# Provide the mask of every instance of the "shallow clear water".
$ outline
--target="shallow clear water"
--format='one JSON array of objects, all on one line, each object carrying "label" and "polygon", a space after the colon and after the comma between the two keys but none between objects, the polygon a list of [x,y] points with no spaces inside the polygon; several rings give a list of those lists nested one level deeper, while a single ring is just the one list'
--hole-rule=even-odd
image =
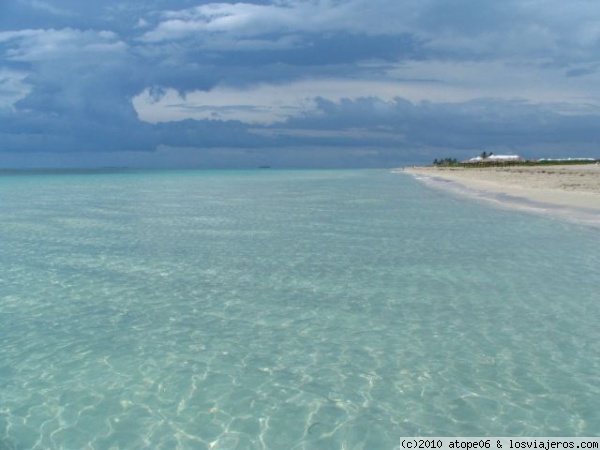
[{"label": "shallow clear water", "polygon": [[255,171],[3,176],[0,181],[0,449],[389,449],[397,447],[400,436],[505,436],[598,435],[600,431],[600,244],[596,230],[555,219],[493,208],[425,187],[410,177],[383,171]]}]

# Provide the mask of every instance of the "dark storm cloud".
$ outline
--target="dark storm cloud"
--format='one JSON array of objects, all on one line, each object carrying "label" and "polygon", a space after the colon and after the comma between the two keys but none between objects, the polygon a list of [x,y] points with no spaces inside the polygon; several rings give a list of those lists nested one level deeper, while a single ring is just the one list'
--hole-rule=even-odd
[{"label": "dark storm cloud", "polygon": [[[381,165],[395,163],[418,149],[445,148],[460,150],[534,148],[541,154],[560,143],[569,152],[589,151],[598,140],[599,100],[595,86],[600,82],[600,11],[594,1],[576,0],[567,3],[556,0],[517,1],[465,0],[360,0],[258,1],[233,3],[179,0],[81,2],[77,0],[18,0],[0,3],[0,153],[154,151],[165,146],[203,149],[228,148],[278,148],[280,158],[305,146],[309,149],[338,147],[341,166],[345,148],[383,149],[377,156]],[[179,98],[170,101],[170,91],[178,92]]]}]

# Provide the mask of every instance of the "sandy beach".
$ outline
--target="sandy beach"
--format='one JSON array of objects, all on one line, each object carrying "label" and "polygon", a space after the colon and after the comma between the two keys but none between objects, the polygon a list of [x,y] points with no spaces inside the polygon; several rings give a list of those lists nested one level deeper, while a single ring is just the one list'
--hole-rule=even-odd
[{"label": "sandy beach", "polygon": [[522,166],[475,168],[449,167],[418,167],[406,168],[402,172],[411,174],[423,180],[438,181],[442,180],[451,181],[478,195],[498,200],[501,195],[504,203],[513,206],[527,206],[548,212],[558,212],[564,215],[575,214],[583,214],[589,219],[597,218],[600,223],[600,165],[593,164],[574,165]]}]

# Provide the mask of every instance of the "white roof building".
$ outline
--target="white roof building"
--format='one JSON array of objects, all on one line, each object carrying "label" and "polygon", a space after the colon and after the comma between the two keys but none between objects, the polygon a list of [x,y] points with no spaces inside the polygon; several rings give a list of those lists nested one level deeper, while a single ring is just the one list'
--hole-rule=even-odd
[{"label": "white roof building", "polygon": [[518,161],[522,158],[518,155],[498,155],[492,154],[486,158],[487,160],[498,161]]},{"label": "white roof building", "polygon": [[523,159],[518,155],[497,155],[493,154],[484,158],[482,156],[478,156],[470,159],[465,162],[470,163],[475,163],[487,161],[492,162],[505,162],[516,161],[520,161]]}]

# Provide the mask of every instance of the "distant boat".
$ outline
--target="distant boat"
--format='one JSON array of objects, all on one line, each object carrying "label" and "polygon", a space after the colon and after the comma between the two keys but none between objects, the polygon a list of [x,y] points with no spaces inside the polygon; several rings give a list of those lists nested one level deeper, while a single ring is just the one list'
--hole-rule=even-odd
[{"label": "distant boat", "polygon": [[263,165],[258,167],[260,168],[258,169],[269,169],[272,167],[268,165]]}]

